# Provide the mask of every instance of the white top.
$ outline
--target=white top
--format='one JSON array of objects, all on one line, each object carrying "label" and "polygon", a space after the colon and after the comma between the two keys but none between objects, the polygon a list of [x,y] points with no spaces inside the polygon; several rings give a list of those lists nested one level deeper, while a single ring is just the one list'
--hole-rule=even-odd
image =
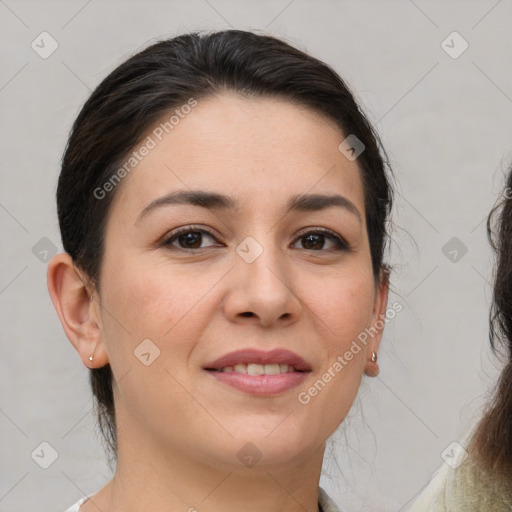
[{"label": "white top", "polygon": [[65,511],[66,512],[79,512],[80,507],[81,505],[88,497],[86,496],[81,499]]},{"label": "white top", "polygon": [[[323,512],[343,512],[343,510],[336,505],[336,504],[320,486],[319,488],[319,504]],[[79,512],[81,504],[89,498],[85,496],[65,511],[66,512]]]}]

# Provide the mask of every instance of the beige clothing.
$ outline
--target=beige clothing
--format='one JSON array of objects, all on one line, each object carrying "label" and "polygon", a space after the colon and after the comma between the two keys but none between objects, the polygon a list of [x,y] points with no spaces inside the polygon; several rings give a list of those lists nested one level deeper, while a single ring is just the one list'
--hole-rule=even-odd
[{"label": "beige clothing", "polygon": [[485,472],[477,465],[471,457],[467,457],[458,467],[453,468],[446,463],[438,470],[427,487],[418,498],[407,512],[512,512],[512,481],[508,481]]}]

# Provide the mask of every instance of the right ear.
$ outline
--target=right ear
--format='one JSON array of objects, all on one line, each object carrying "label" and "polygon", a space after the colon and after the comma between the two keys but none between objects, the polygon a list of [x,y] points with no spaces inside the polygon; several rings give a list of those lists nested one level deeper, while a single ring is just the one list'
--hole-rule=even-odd
[{"label": "right ear", "polygon": [[[47,271],[47,283],[50,296],[66,335],[76,349],[85,365],[90,368],[100,368],[109,362],[102,335],[101,310],[98,298],[93,286],[85,281],[75,265],[70,255],[66,253],[59,253],[50,260]],[[88,360],[93,354],[93,361]]]}]

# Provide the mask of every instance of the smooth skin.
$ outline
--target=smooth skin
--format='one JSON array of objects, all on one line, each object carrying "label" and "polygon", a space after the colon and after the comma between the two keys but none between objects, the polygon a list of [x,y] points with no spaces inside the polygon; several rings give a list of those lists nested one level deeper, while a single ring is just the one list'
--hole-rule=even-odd
[{"label": "smooth skin", "polygon": [[[385,315],[388,291],[386,280],[374,281],[365,218],[363,186],[357,161],[349,161],[337,148],[345,136],[330,119],[286,101],[266,98],[247,99],[228,92],[202,101],[119,183],[107,222],[99,292],[65,252],[54,256],[48,266],[48,289],[66,334],[87,367],[98,368],[110,363],[112,370],[119,445],[117,470],[112,480],[81,506],[81,512],[147,511],[152,510],[275,512],[316,511],[320,475],[326,441],[345,418],[355,398],[364,372],[375,376],[379,370],[371,355],[378,352],[382,331],[369,339],[368,344],[305,405],[298,401],[299,393],[311,387],[350,347],[359,334]],[[222,355],[241,348],[290,349],[305,358],[313,369],[302,385],[271,397],[253,396],[220,383],[202,367]],[[201,189],[227,195],[239,204],[236,210],[181,204],[159,206],[140,214],[153,201],[171,192]],[[354,206],[354,210],[334,205],[317,211],[285,211],[288,200],[298,194],[340,194]],[[250,235],[264,250],[251,264],[244,260],[235,249]],[[144,339],[150,339],[161,354],[147,367],[133,353]],[[257,464],[248,468],[236,455],[250,441],[262,455]],[[308,239],[322,228],[332,231],[347,244],[339,248],[335,240],[321,235]],[[176,228],[188,226],[195,235],[171,238]]]}]

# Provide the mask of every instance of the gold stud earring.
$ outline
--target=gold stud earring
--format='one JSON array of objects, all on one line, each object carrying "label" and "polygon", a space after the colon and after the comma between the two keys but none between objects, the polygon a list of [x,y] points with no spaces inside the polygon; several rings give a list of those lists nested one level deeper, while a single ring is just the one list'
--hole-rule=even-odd
[{"label": "gold stud earring", "polygon": [[371,363],[372,362],[376,362],[377,360],[377,356],[376,352],[372,351]]}]

